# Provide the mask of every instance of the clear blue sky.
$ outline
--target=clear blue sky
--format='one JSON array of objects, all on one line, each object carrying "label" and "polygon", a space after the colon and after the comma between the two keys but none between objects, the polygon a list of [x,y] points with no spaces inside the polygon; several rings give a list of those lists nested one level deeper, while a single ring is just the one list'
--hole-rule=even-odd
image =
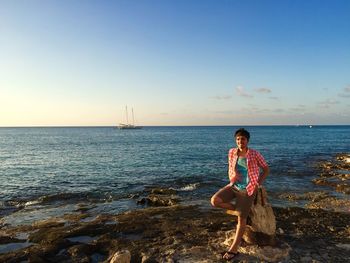
[{"label": "clear blue sky", "polygon": [[0,126],[57,125],[114,125],[125,121],[124,105],[134,108],[137,123],[141,125],[253,125],[276,124],[350,124],[350,1],[326,0],[227,1],[179,0],[143,0],[87,1],[62,0],[58,1],[10,0],[0,0]]}]

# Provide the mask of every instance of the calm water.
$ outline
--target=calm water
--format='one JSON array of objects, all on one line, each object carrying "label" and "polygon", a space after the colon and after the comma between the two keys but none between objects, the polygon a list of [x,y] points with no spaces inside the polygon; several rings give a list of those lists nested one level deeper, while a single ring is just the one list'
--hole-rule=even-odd
[{"label": "calm water", "polygon": [[[175,188],[185,198],[193,200],[207,200],[216,190],[227,182],[227,152],[234,144],[232,134],[239,127],[146,127],[140,130],[120,130],[110,127],[101,127],[97,128],[0,128],[0,215],[8,215],[10,210],[22,206],[40,208],[44,207],[52,209],[59,205],[65,205],[64,209],[79,202],[105,203],[104,210],[117,211],[130,208],[136,202],[129,199],[130,194],[141,193],[146,187],[163,186]],[[318,160],[329,160],[337,153],[350,151],[350,126],[314,126],[314,128],[289,126],[247,127],[251,134],[250,147],[259,150],[267,160],[271,168],[271,174],[266,183],[269,192],[276,193],[287,191],[307,191],[316,187],[309,181],[319,173],[314,166]]]}]

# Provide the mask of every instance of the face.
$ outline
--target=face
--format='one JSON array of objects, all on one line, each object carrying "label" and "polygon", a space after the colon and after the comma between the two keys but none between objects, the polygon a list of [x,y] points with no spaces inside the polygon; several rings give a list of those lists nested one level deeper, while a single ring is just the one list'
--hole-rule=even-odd
[{"label": "face", "polygon": [[235,137],[237,146],[240,150],[247,148],[248,143],[248,139],[244,136],[238,135],[237,137],[236,135],[236,139]]}]

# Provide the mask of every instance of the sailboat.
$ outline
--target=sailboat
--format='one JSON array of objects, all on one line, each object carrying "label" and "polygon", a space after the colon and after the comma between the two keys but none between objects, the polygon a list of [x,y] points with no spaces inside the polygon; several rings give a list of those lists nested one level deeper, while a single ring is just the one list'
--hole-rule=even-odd
[{"label": "sailboat", "polygon": [[143,127],[141,126],[135,126],[134,116],[134,112],[132,107],[132,124],[129,124],[129,122],[127,106],[126,107],[126,119],[127,123],[126,124],[124,123],[120,123],[118,126],[119,129],[140,129]]}]

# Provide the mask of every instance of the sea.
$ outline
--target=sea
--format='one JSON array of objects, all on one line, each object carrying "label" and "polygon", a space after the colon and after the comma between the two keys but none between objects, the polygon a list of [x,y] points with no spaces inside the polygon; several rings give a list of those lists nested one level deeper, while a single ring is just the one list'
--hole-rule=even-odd
[{"label": "sea", "polygon": [[[143,208],[136,202],[150,189],[158,187],[175,189],[182,203],[210,206],[210,197],[220,188],[228,183],[227,168],[227,158],[228,150],[235,146],[233,135],[238,126],[184,126],[179,127],[145,127],[136,130],[120,130],[114,127],[46,127],[0,128],[0,225],[30,224],[36,221],[74,212],[81,206],[89,207],[89,213],[93,215],[104,213],[120,213],[128,210]],[[270,202],[278,206],[289,206],[288,202],[277,198],[282,193],[299,193],[322,190],[322,186],[315,186],[311,180],[319,176],[320,172],[318,166],[319,162],[333,160],[337,153],[350,153],[350,126],[319,126],[244,126],[251,134],[249,147],[260,151],[270,166],[271,172],[264,184],[269,194]]]}]

